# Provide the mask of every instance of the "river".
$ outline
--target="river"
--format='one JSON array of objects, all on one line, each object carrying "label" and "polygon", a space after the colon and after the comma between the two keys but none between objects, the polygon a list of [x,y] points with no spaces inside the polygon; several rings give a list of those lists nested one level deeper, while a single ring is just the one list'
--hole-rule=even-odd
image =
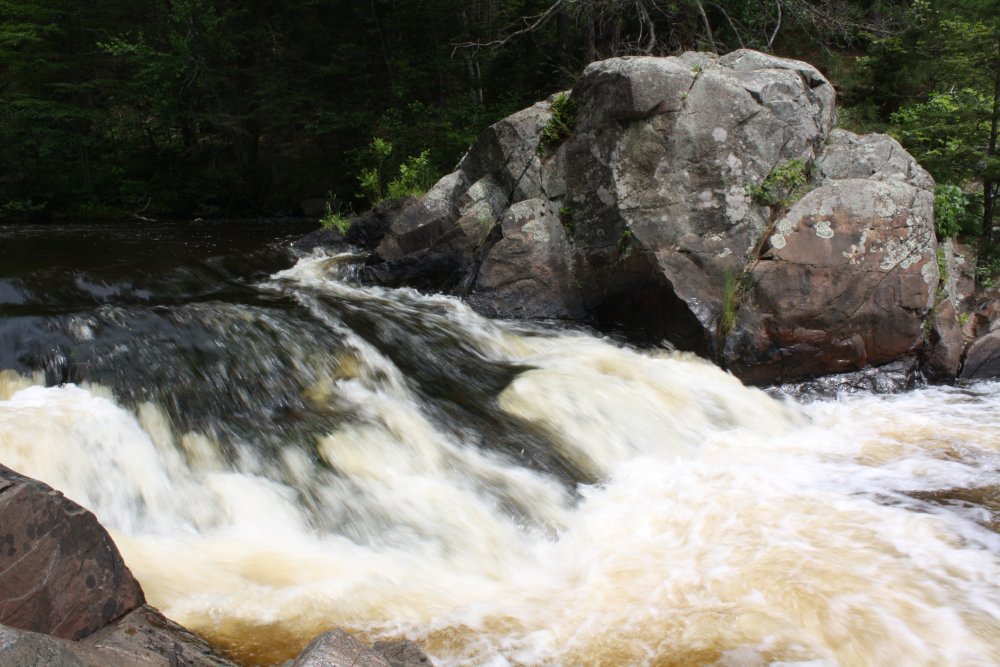
[{"label": "river", "polygon": [[855,394],[809,399],[767,395],[693,356],[662,350],[637,350],[580,329],[484,319],[454,298],[360,286],[352,279],[362,258],[347,248],[297,252],[290,243],[306,228],[273,224],[0,226],[0,462],[50,484],[93,511],[109,529],[151,603],[246,664],[281,664],[320,631],[341,625],[368,641],[403,637],[419,641],[438,665],[638,665],[967,666],[1000,664],[1000,383],[924,388],[897,395]]}]

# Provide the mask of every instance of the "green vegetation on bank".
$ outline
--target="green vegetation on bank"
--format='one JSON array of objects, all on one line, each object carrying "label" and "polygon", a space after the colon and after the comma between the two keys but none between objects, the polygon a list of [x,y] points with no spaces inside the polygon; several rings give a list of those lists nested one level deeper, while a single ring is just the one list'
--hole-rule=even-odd
[{"label": "green vegetation on bank", "polygon": [[938,185],[935,194],[937,230],[940,237],[961,236],[978,243],[982,267],[989,269],[1000,255],[996,210],[1000,184],[1000,156],[998,152],[998,126],[1000,122],[1000,0],[913,0],[911,18],[904,29],[893,34],[864,40],[864,52],[840,59],[849,63],[841,82],[842,123],[856,131],[884,131],[893,135],[934,177]]}]

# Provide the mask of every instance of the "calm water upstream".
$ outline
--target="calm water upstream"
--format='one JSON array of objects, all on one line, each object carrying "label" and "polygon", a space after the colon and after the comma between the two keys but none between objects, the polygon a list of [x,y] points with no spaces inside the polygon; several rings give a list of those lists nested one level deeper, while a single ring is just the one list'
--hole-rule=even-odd
[{"label": "calm water upstream", "polygon": [[637,351],[578,331],[482,319],[456,299],[358,286],[351,279],[360,257],[350,253],[296,254],[288,243],[306,229],[247,224],[0,227],[0,462],[57,487],[95,513],[109,529],[152,603],[247,664],[281,664],[321,630],[341,625],[369,640],[403,637],[418,640],[439,665],[663,665],[1000,666],[1000,383],[930,388],[893,396],[854,395],[802,403],[772,398],[690,355]]}]

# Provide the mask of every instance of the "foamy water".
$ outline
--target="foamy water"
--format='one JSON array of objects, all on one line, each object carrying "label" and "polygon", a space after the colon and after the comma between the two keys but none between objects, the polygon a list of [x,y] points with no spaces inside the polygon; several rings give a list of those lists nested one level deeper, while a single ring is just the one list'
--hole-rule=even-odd
[{"label": "foamy water", "polygon": [[575,484],[528,461],[532,452],[491,449],[473,429],[445,428],[403,371],[372,342],[333,319],[344,346],[304,393],[313,404],[349,415],[305,449],[297,442],[263,455],[250,441],[223,448],[210,432],[180,432],[162,405],[124,406],[100,386],[39,387],[39,379],[0,373],[0,462],[44,480],[91,509],[109,527],[152,604],[251,664],[279,664],[324,629],[342,625],[370,640],[403,637],[419,641],[440,665],[1000,665],[1000,544],[995,515],[1000,506],[1000,384],[924,389],[897,396],[855,396],[800,405],[775,400],[690,355],[635,352],[580,333],[545,334],[480,318],[455,300],[403,291],[360,289],[335,280],[343,259],[313,257],[274,277],[263,289],[292,294],[321,320],[323,298],[393,309],[453,330],[490,362],[522,369],[490,399],[510,420],[536,431],[584,483]]}]

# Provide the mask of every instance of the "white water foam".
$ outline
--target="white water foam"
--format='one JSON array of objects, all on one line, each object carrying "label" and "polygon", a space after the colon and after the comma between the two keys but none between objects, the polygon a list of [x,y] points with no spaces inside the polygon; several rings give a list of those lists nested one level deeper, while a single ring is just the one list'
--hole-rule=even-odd
[{"label": "white water foam", "polygon": [[[371,639],[405,636],[422,642],[438,665],[1000,665],[1000,536],[989,526],[1000,483],[1000,385],[925,389],[898,396],[859,396],[798,406],[775,401],[702,361],[683,355],[637,353],[582,334],[535,336],[477,316],[456,300],[404,291],[364,290],[327,280],[319,257],[275,277],[275,290],[302,286],[347,298],[385,300],[395,307],[432,309],[495,359],[529,366],[496,399],[503,411],[546,432],[562,455],[600,482],[570,491],[556,481],[434,427],[400,370],[357,335],[344,329],[358,368],[309,394],[315,399],[347,402],[358,416],[317,441],[314,455],[289,446],[277,460],[259,461],[248,442],[235,463],[226,464],[210,436],[174,433],[156,406],[140,406],[135,415],[115,404],[101,388],[31,386],[8,375],[0,403],[0,461],[53,485],[96,512],[111,530],[152,603],[252,664],[280,663],[323,629],[342,625]],[[319,528],[301,501],[305,492],[318,501],[330,528]]]}]

